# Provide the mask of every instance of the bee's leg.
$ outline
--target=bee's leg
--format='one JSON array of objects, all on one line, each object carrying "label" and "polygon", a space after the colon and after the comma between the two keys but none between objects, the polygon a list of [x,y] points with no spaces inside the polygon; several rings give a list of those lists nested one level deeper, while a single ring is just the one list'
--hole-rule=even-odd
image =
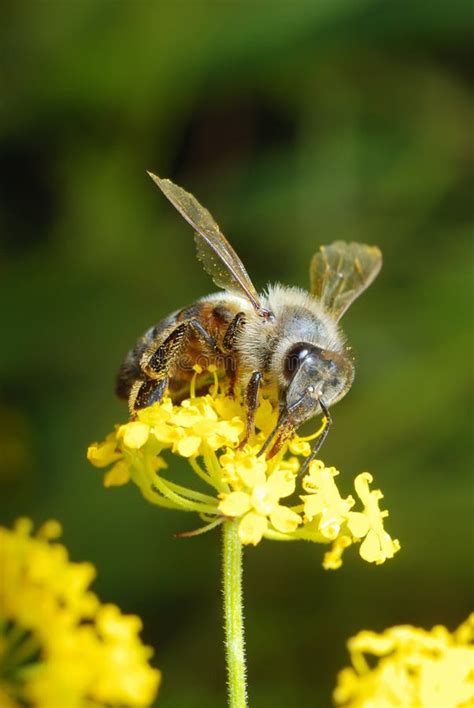
[{"label": "bee's leg", "polygon": [[[230,354],[235,354],[235,347],[237,338],[243,326],[245,318],[245,314],[243,312],[239,312],[232,320],[228,326],[223,339],[223,351]],[[238,369],[236,357],[234,355],[231,360],[231,370],[227,372],[229,380],[228,396],[234,397],[234,391],[238,373]]]},{"label": "bee's leg", "polygon": [[155,379],[137,380],[130,391],[129,404],[131,414],[140,409],[150,406],[155,403],[161,401],[168,385],[168,377],[164,377],[158,381]]},{"label": "bee's leg", "polygon": [[144,373],[149,377],[157,381],[167,378],[171,370],[175,367],[181,364],[183,369],[190,369],[190,361],[179,361],[185,345],[190,335],[194,333],[214,352],[218,351],[217,345],[214,339],[196,318],[180,323],[156,349],[150,354],[149,349],[141,360],[141,367]]},{"label": "bee's leg", "polygon": [[182,351],[182,347],[185,340],[188,329],[187,323],[183,322],[176,327],[155,350],[151,347],[147,349],[142,357],[140,364],[142,370],[148,377],[157,381],[167,377],[170,370],[171,366]]},{"label": "bee's leg", "polygon": [[[151,405],[162,400],[169,382],[169,375],[173,367],[179,364],[183,349],[191,333],[195,334],[216,352],[218,346],[213,338],[197,319],[191,319],[177,325],[160,345],[153,347],[153,344],[147,348],[140,360],[140,375],[131,388],[129,396],[129,408],[132,415],[137,410]],[[189,369],[191,361],[181,362],[183,368]]]},{"label": "bee's leg", "polygon": [[199,320],[194,318],[186,322],[188,326],[189,330],[194,330],[194,333],[215,353],[219,353],[220,351],[216,341],[208,331],[204,327]]},{"label": "bee's leg", "polygon": [[246,428],[244,436],[237,449],[241,449],[244,447],[253,431],[254,427],[256,409],[258,405],[258,397],[260,385],[262,378],[261,372],[255,371],[251,376],[246,390],[245,401],[247,411]]},{"label": "bee's leg", "polygon": [[245,316],[244,312],[239,312],[231,321],[226,330],[223,340],[223,346],[224,350],[230,352],[234,350],[237,337],[244,324]]}]

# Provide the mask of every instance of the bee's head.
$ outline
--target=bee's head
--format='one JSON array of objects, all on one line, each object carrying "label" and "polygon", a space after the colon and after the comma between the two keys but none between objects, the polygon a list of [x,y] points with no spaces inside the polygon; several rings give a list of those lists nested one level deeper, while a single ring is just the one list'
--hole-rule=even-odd
[{"label": "bee's head", "polygon": [[299,426],[322,411],[324,405],[326,409],[342,398],[350,388],[354,377],[354,368],[350,358],[340,353],[323,349],[310,343],[300,342],[292,346],[285,355],[283,365],[283,379],[286,385],[282,387],[282,393],[280,401],[280,414],[278,422],[274,430],[267,440],[262,451],[266,450],[271,442],[275,442],[267,456],[272,457]]},{"label": "bee's head", "polygon": [[331,406],[345,395],[351,386],[354,376],[354,368],[350,359],[341,353],[325,350],[313,344],[299,342],[291,347],[285,355],[284,364],[284,374],[287,384],[285,396],[286,409],[295,423],[296,427],[321,411],[319,400],[323,400],[327,407]]}]

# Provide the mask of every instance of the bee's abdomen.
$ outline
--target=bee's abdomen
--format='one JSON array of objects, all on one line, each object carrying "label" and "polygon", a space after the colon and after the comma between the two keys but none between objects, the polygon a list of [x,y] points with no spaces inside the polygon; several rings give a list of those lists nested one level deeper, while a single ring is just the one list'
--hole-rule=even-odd
[{"label": "bee's abdomen", "polygon": [[[237,301],[222,294],[217,294],[202,299],[191,305],[175,312],[168,316],[146,331],[126,357],[121,366],[117,377],[116,390],[117,395],[121,398],[128,399],[134,384],[139,380],[145,380],[148,376],[142,367],[144,355],[154,349],[158,349],[177,326],[186,321],[197,320],[220,347],[228,327],[235,315],[242,309]],[[185,367],[175,366],[170,370],[170,395],[183,382],[187,381],[193,375],[192,364],[206,362],[213,363],[213,353],[207,351],[202,359],[204,345],[195,334],[191,334],[187,339],[180,361],[187,363]]]},{"label": "bee's abdomen", "polygon": [[183,309],[176,314],[176,321],[179,322],[188,320],[197,319],[207,331],[215,337],[218,342],[222,339],[230,323],[239,310],[233,303],[229,303],[222,297],[217,296],[212,299],[204,299],[197,302],[190,306]]}]

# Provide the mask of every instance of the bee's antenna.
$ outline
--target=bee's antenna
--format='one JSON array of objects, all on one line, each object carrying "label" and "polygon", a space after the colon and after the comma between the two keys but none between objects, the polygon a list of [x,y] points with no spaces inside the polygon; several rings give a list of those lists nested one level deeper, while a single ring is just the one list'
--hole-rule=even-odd
[{"label": "bee's antenna", "polygon": [[318,401],[325,418],[325,426],[309,456],[304,461],[298,473],[298,476],[304,475],[309,465],[315,458],[325,441],[329,432],[332,422],[332,417],[327,406],[320,397]]}]

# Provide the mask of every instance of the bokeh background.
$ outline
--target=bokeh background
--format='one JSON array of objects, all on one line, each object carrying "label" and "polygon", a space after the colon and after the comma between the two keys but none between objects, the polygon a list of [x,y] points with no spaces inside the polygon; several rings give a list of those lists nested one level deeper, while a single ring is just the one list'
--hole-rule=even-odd
[{"label": "bokeh background", "polygon": [[[299,0],[295,2],[140,2],[80,0],[45,2],[5,3],[1,23],[0,185],[1,281],[0,521],[28,513],[38,524],[53,516],[64,524],[64,538],[75,560],[90,559],[100,570],[95,587],[103,598],[143,617],[145,639],[155,647],[164,678],[159,704],[165,708],[211,708],[224,705],[225,685],[220,609],[219,534],[178,541],[173,532],[195,527],[195,519],[150,507],[133,487],[103,490],[100,473],[85,461],[85,448],[126,417],[126,407],[113,396],[114,378],[123,355],[142,331],[171,311],[215,289],[194,256],[192,233],[144,173],[149,168],[182,184],[211,209],[243,259],[258,288],[273,280],[306,287],[310,257],[320,244],[341,238],[379,244],[384,254],[384,268],[378,280],[345,317],[344,326],[358,358],[357,379],[349,396],[334,411],[335,425],[324,449],[324,459],[342,469],[340,484],[348,494],[354,474],[368,468],[384,491],[390,533],[401,540],[402,551],[383,567],[368,566],[352,548],[339,572],[322,571],[322,546],[266,543],[246,552],[245,586],[250,693],[254,707],[328,706],[337,671],[347,662],[344,641],[361,627],[379,629],[397,623],[458,625],[469,612],[472,592],[472,512],[470,387],[472,383],[472,213],[468,176],[472,129],[469,83],[470,2],[381,2],[377,0]],[[183,471],[177,461],[172,467],[178,479]]]}]

